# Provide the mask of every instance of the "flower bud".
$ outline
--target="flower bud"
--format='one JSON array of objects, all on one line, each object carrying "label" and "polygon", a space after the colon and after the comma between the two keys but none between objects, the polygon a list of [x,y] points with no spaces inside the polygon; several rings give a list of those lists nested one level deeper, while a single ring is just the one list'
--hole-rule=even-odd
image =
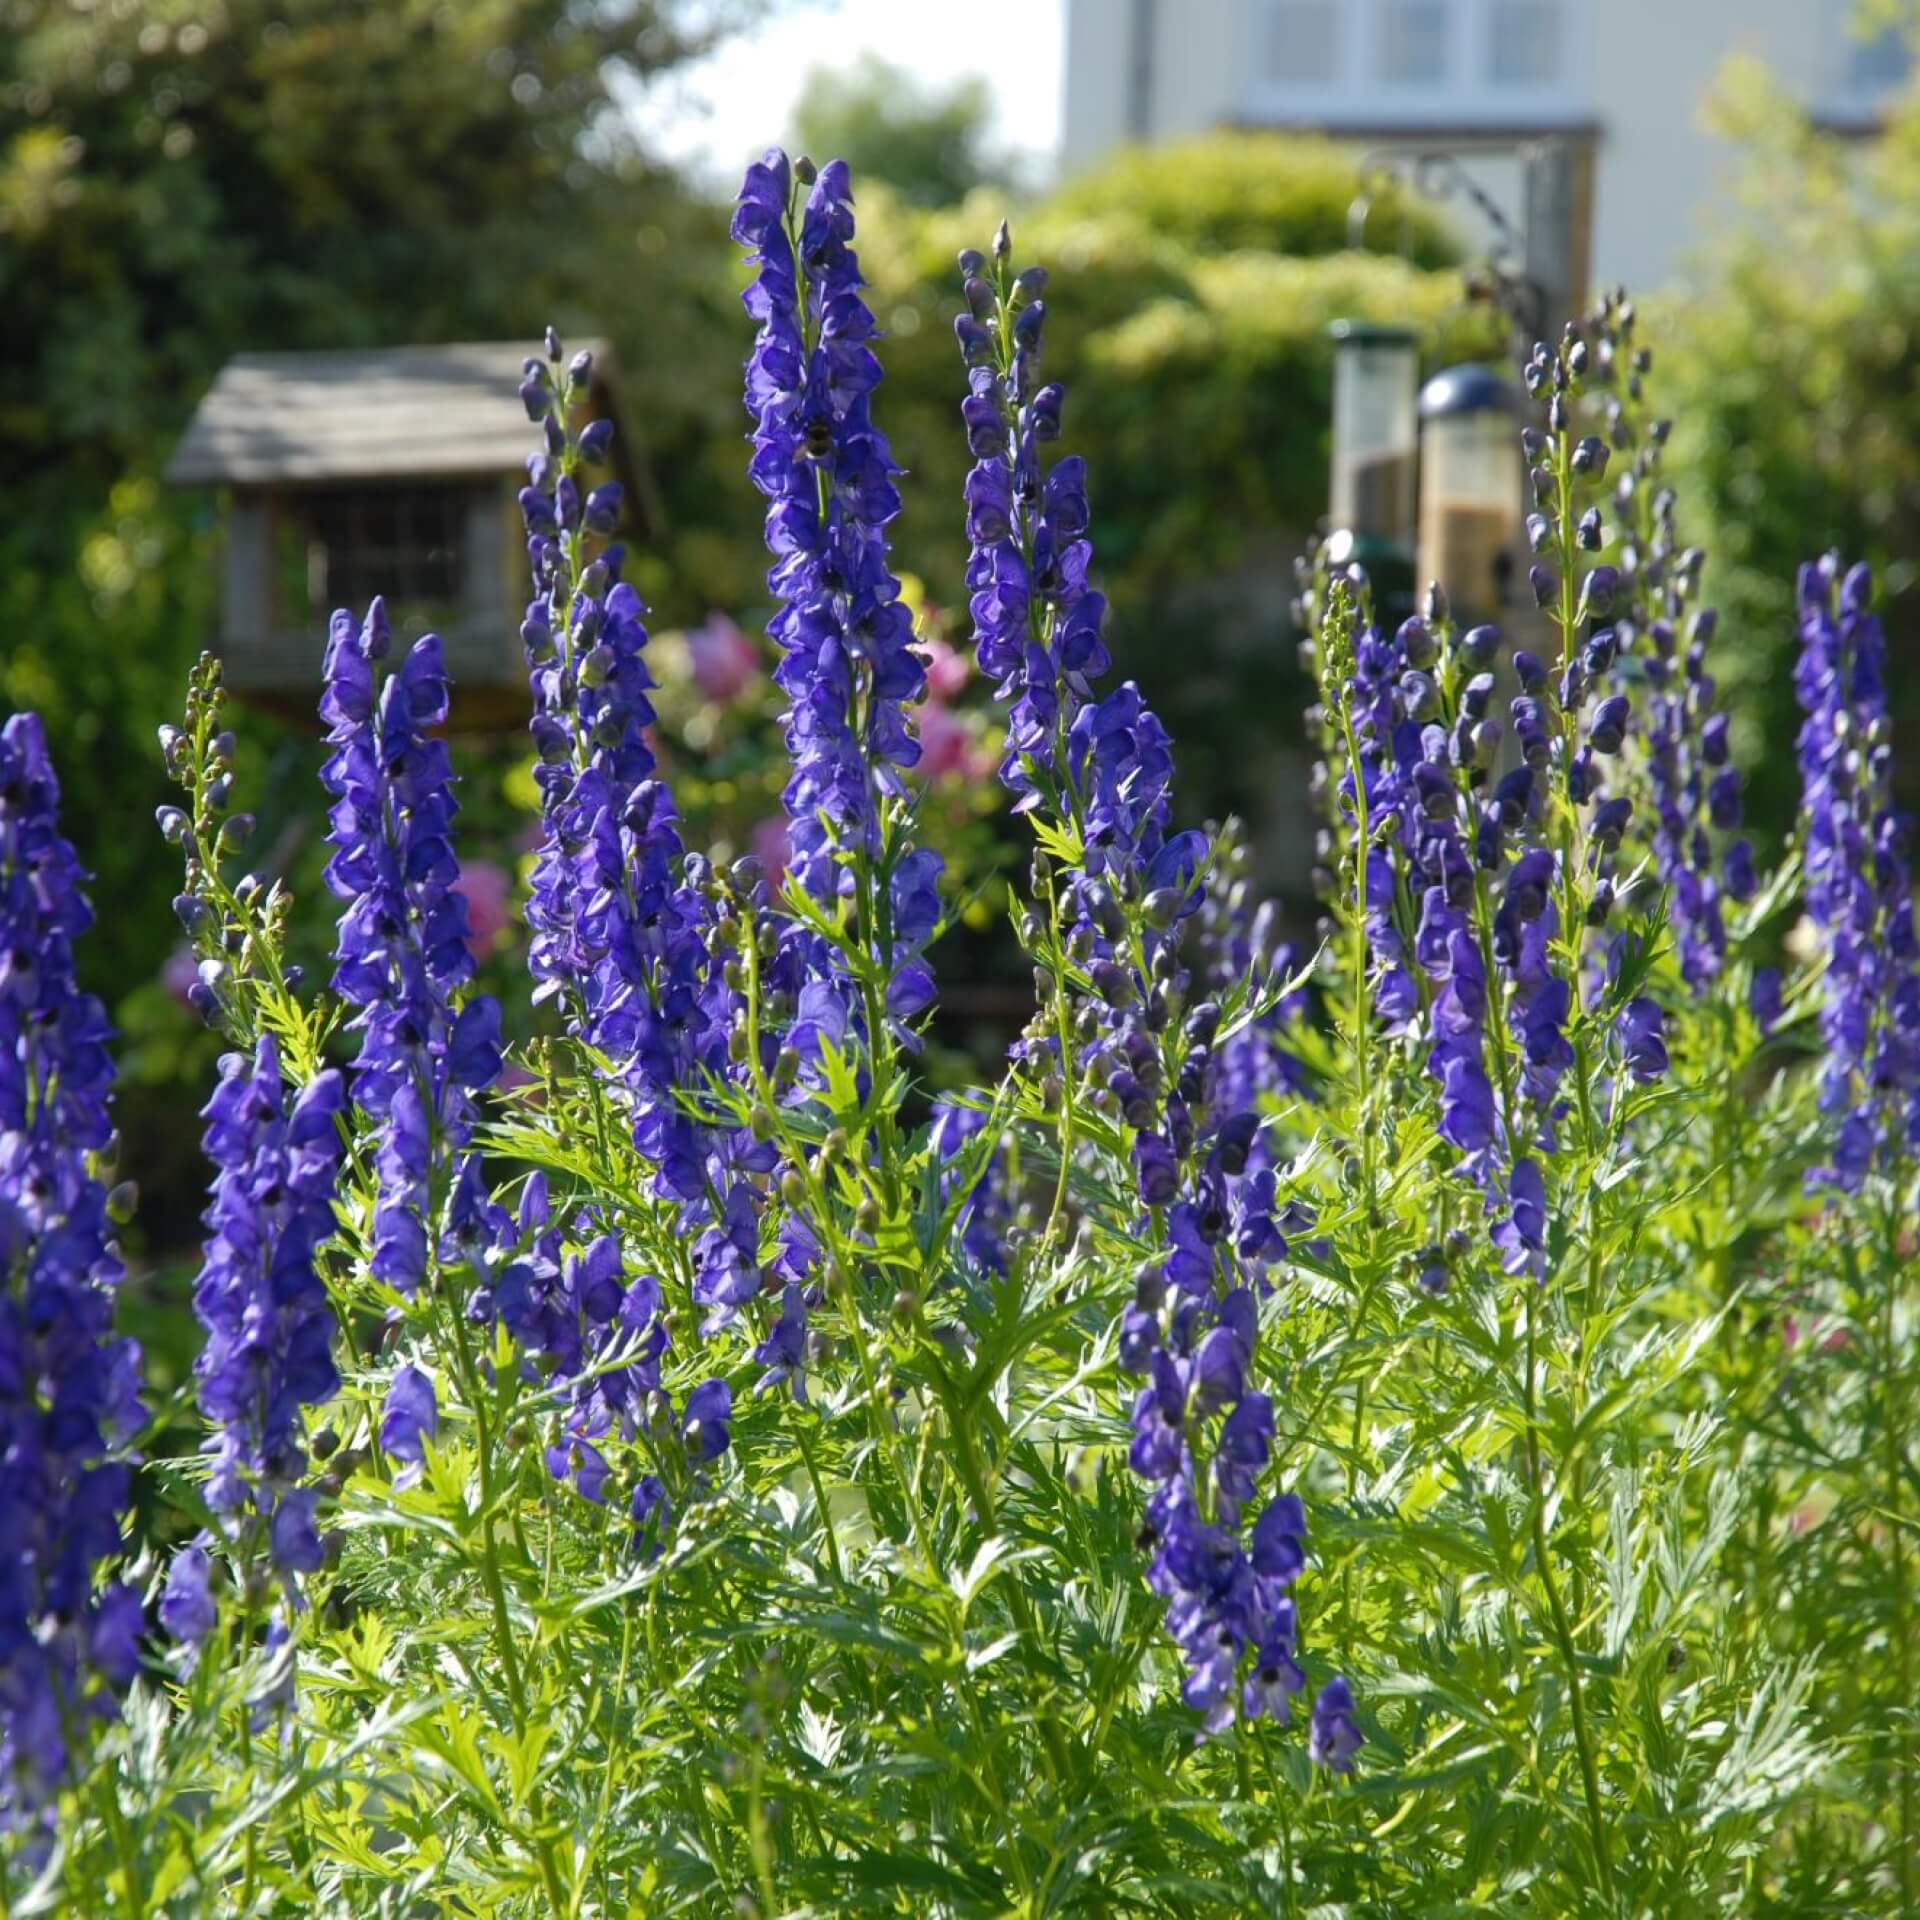
[{"label": "flower bud", "polygon": [[993,357],[993,339],[990,330],[979,320],[969,313],[955,316],[954,330],[965,364],[970,367],[989,365]]},{"label": "flower bud", "polygon": [[1429,622],[1422,615],[1415,614],[1402,622],[1395,635],[1404,651],[1409,665],[1417,669],[1425,669],[1432,665],[1438,654],[1438,641]]},{"label": "flower bud", "polygon": [[1604,617],[1611,609],[1620,578],[1618,569],[1610,565],[1599,565],[1590,570],[1583,583],[1576,617]]},{"label": "flower bud", "polygon": [[1491,625],[1480,625],[1470,629],[1461,637],[1460,650],[1468,664],[1476,668],[1483,668],[1491,664],[1497,652],[1500,636],[1499,629]]},{"label": "flower bud", "polygon": [[1589,725],[1588,740],[1595,752],[1607,755],[1617,754],[1623,743],[1631,712],[1630,703],[1626,695],[1613,695],[1601,703]]}]

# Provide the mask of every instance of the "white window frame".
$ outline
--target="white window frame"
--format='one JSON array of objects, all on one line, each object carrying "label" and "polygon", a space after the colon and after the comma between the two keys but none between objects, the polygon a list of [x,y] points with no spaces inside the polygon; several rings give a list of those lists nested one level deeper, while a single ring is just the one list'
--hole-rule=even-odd
[{"label": "white window frame", "polygon": [[1494,83],[1489,55],[1493,22],[1492,0],[1450,0],[1445,67],[1432,84],[1387,82],[1378,77],[1385,12],[1382,0],[1339,0],[1336,18],[1336,77],[1331,85],[1291,84],[1270,77],[1273,15],[1267,0],[1239,0],[1241,72],[1247,76],[1238,105],[1239,117],[1247,123],[1390,132],[1396,128],[1467,132],[1582,125],[1592,121],[1591,62],[1585,57],[1600,7],[1563,0],[1559,79],[1549,84],[1523,86]]}]

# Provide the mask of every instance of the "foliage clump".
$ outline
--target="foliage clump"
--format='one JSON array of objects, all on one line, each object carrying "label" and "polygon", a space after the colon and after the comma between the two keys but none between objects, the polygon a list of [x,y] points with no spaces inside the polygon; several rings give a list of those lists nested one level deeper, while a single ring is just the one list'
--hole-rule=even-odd
[{"label": "foliage clump", "polygon": [[[848,170],[772,152],[747,172],[732,229],[749,256],[747,402],[786,749],[784,858],[690,846],[656,743],[652,644],[586,357],[549,332],[525,365],[528,674],[538,816],[526,911],[546,1031],[518,1046],[474,969],[440,642],[396,637],[382,602],[334,616],[322,703],[336,942],[324,985],[288,960],[286,892],[253,876],[214,660],[160,740],[197,1010],[233,1046],[204,1112],[215,1181],[196,1305],[205,1355],[161,1416],[205,1444],[138,1462],[137,1350],[114,1335],[109,1056],[73,965],[89,916],[39,723],[16,715],[0,738],[0,1414],[19,1473],[0,1485],[8,1634],[0,1643],[0,1867],[14,1911],[874,1914],[1911,1911],[1920,1892],[1911,1502],[1920,967],[1872,572],[1826,557],[1803,568],[1797,608],[1803,839],[1764,874],[1744,836],[1703,571],[1663,472],[1670,431],[1633,305],[1618,295],[1527,357],[1532,622],[1510,635],[1456,621],[1441,583],[1397,626],[1321,548],[1301,568],[1324,933],[1311,955],[1281,945],[1235,828],[1181,826],[1170,730],[1111,655],[1078,417],[1048,355],[1074,281],[1016,261],[1008,227],[962,252],[949,366],[970,648],[1003,716],[998,778],[1032,853],[1011,917],[1034,982],[1025,1030],[976,1085],[925,1107],[922,1069],[955,887],[920,825],[934,671],[892,555],[910,537]],[[1798,913],[1790,974],[1763,960]]]}]

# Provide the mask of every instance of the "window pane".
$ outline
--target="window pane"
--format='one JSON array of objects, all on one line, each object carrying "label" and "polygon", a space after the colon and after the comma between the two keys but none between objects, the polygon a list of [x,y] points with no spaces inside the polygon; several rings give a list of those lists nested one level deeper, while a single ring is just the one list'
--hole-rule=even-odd
[{"label": "window pane", "polygon": [[1269,80],[1282,86],[1329,87],[1338,75],[1337,0],[1275,0],[1271,8],[1267,67]]},{"label": "window pane", "polygon": [[1379,67],[1381,80],[1389,84],[1440,85],[1445,78],[1448,7],[1445,0],[1385,0],[1380,11]]},{"label": "window pane", "polygon": [[1562,7],[1559,0],[1494,0],[1490,17],[1491,35],[1489,77],[1495,85],[1525,87],[1551,85],[1559,79],[1562,55]]}]

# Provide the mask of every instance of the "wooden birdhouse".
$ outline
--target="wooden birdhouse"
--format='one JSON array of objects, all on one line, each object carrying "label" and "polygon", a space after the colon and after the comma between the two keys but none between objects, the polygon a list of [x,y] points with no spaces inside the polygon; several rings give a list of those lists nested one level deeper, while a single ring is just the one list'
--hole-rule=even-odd
[{"label": "wooden birdhouse", "polygon": [[[238,695],[292,716],[311,716],[319,690],[328,616],[338,606],[361,612],[374,594],[385,594],[399,639],[435,629],[442,637],[454,690],[453,720],[468,728],[510,724],[525,711],[526,678],[518,627],[528,594],[524,533],[515,498],[538,436],[517,395],[528,347],[518,343],[460,343],[360,351],[246,354],[229,361],[203,399],[165,472],[173,485],[224,487],[228,499],[219,651],[227,684]],[[595,371],[588,412],[614,413],[610,356],[603,343],[590,341]]]}]

